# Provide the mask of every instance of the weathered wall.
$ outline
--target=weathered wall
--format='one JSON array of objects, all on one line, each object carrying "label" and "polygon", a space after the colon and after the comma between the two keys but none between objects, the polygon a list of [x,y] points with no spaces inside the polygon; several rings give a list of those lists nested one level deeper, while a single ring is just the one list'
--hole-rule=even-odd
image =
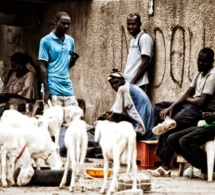
[{"label": "weathered wall", "polygon": [[[22,35],[21,43],[24,43],[17,48],[30,52],[36,58],[38,50],[39,39],[54,28],[54,15],[59,11],[65,10],[70,14],[72,21],[70,29],[68,33],[73,36],[76,42],[76,49],[80,56],[75,67],[71,69],[71,76],[74,86],[77,98],[83,98],[86,102],[87,109],[86,118],[90,124],[101,114],[110,108],[113,103],[115,98],[115,94],[107,82],[107,78],[112,68],[116,66],[123,71],[128,49],[128,45],[131,38],[126,29],[126,17],[131,12],[136,12],[140,14],[142,18],[143,28],[154,38],[156,45],[155,55],[156,59],[152,98],[153,103],[165,100],[175,100],[180,94],[186,90],[194,74],[197,70],[196,62],[198,53],[201,48],[205,46],[215,49],[213,44],[215,40],[215,28],[214,24],[215,16],[215,1],[211,0],[154,0],[154,15],[148,15],[148,4],[151,0],[91,0],[79,1],[75,1],[44,6],[41,11],[42,15],[41,26],[37,29],[34,28],[18,30],[18,34]],[[3,26],[0,30],[1,38],[8,31],[8,27]],[[6,47],[10,43],[3,41],[0,37],[0,43]],[[11,44],[10,49],[15,46]],[[2,54],[6,55],[7,51]],[[14,31],[13,32],[17,31],[17,27]]]}]

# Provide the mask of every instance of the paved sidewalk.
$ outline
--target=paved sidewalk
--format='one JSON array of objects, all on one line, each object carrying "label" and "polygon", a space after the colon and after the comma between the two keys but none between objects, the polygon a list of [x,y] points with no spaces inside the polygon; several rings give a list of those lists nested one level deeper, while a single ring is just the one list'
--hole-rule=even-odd
[{"label": "paved sidewalk", "polygon": [[[138,170],[148,175],[151,179],[151,191],[147,192],[144,192],[144,194],[157,195],[195,195],[215,195],[215,179],[213,182],[209,183],[205,181],[195,178],[191,180],[187,178],[183,177],[177,177],[178,169],[173,169],[171,177],[154,177],[148,174],[146,170]],[[0,194],[9,195],[18,195],[22,194],[31,195],[72,195],[70,194],[79,195],[96,195],[100,194],[100,190],[103,180],[104,179],[86,179],[86,188],[87,190],[84,194],[77,190],[76,192],[72,193],[68,191],[69,186],[66,186],[66,189],[59,189],[56,185],[56,187],[28,186],[24,187],[18,187],[0,188]],[[86,163],[86,167],[93,167],[97,164],[103,164],[103,159],[91,159],[94,161],[90,163]],[[122,166],[120,172],[124,172],[125,168],[126,167]],[[110,178],[107,183],[110,184]]]}]

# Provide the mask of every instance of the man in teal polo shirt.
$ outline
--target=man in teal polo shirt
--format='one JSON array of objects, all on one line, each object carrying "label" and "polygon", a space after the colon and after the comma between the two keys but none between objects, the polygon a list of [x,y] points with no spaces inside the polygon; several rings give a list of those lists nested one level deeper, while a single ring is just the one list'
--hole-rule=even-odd
[{"label": "man in teal polo shirt", "polygon": [[71,80],[70,79],[69,70],[75,63],[79,55],[75,53],[75,44],[74,39],[70,36],[66,34],[67,31],[71,22],[70,16],[65,12],[59,12],[56,16],[56,26],[54,30],[49,34],[43,37],[40,42],[39,51],[39,56],[38,58],[40,62],[41,74],[43,85],[43,99],[45,104],[47,104],[49,98],[53,105],[69,106],[74,105],[78,105],[75,95]]}]

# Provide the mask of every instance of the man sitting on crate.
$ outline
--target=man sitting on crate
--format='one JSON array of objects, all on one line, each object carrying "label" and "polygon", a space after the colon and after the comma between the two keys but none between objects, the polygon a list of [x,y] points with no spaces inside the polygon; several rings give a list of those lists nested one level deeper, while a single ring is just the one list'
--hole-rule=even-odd
[{"label": "man sitting on crate", "polygon": [[108,80],[110,84],[113,89],[117,93],[115,102],[110,111],[109,111],[104,115],[111,118],[116,122],[124,120],[128,121],[132,123],[137,133],[137,140],[153,140],[157,138],[153,135],[152,130],[154,122],[153,115],[153,111],[151,103],[148,97],[144,91],[136,85],[126,82],[123,73],[119,72],[117,68],[113,68]]}]

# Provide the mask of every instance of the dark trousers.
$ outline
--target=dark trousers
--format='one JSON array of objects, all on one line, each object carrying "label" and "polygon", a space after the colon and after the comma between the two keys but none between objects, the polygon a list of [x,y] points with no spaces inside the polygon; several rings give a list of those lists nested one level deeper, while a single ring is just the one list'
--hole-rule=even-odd
[{"label": "dark trousers", "polygon": [[179,132],[174,133],[169,136],[167,141],[169,146],[178,154],[183,156],[190,164],[197,168],[201,169],[203,173],[207,173],[207,159],[205,150],[201,147],[205,143],[210,140],[214,140],[215,134],[215,127],[190,127],[192,128],[185,129]]},{"label": "dark trousers", "polygon": [[[178,106],[174,108],[172,115],[172,119],[174,119],[175,120],[177,124],[176,128],[173,129],[159,136],[158,141],[158,142],[155,153],[160,158],[163,163],[163,166],[168,167],[169,167],[170,162],[174,154],[174,150],[168,145],[167,140],[168,138],[171,134],[193,126],[197,126],[198,121],[202,119],[202,112],[198,107],[191,104],[184,104]],[[172,103],[170,102],[162,102],[155,104],[154,112],[155,126],[159,123],[163,122],[160,118],[160,112],[164,109],[169,107]]]}]

